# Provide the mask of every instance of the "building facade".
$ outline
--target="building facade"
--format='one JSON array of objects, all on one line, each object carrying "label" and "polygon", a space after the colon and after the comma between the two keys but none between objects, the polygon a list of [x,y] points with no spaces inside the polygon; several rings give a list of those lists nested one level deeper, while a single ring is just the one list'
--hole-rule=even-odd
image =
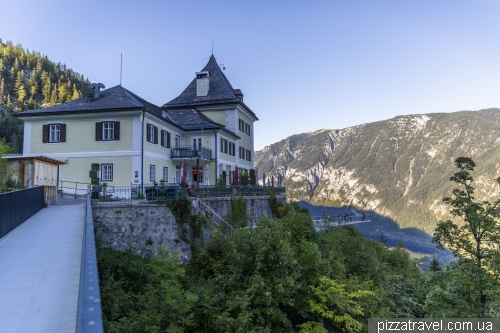
[{"label": "building facade", "polygon": [[101,91],[103,84],[92,84],[93,92],[86,97],[48,108],[27,111],[17,115],[24,123],[23,156],[45,156],[66,162],[59,169],[59,181],[89,183],[97,178],[100,183],[106,183],[111,186],[127,186],[131,184],[166,183],[180,183],[185,172],[188,184],[214,184],[218,182],[229,184],[234,183],[234,173],[236,166],[241,170],[249,170],[254,168],[253,134],[254,122],[259,119],[243,102],[243,95],[239,89],[233,89],[212,54],[208,63],[181,94],[176,98],[160,107],[150,103],[120,85]]}]

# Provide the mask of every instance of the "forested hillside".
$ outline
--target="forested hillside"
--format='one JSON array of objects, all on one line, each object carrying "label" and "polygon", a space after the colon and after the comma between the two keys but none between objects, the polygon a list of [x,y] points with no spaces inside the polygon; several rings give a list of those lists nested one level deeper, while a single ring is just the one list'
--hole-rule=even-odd
[{"label": "forested hillside", "polygon": [[[362,233],[351,226],[330,226],[322,232],[316,232],[308,211],[293,203],[278,207],[275,218],[257,220],[255,228],[235,228],[233,233],[223,229],[212,230],[213,223],[203,215],[191,214],[191,204],[188,197],[175,199],[167,205],[173,209],[180,227],[187,228],[192,252],[191,262],[182,265],[176,257],[159,247],[160,255],[151,259],[144,259],[127,252],[119,252],[98,248],[97,259],[105,332],[114,333],[165,332],[275,332],[321,333],[334,332],[367,333],[368,318],[498,318],[500,314],[500,291],[498,263],[498,245],[484,244],[475,252],[461,256],[459,260],[443,268],[434,259],[425,273],[400,245],[391,250],[383,243],[362,237]],[[448,223],[440,225],[436,240],[448,246],[450,240],[460,240],[452,249],[457,256],[474,244],[468,232],[455,229]],[[483,221],[484,241],[500,235],[500,230],[489,221]],[[208,228],[213,232],[211,240],[206,242],[203,230]],[[246,215],[246,201],[238,210],[238,216]],[[235,227],[240,224],[235,220],[225,217]],[[483,255],[479,262],[470,254]],[[479,207],[473,202],[467,202],[468,207]],[[496,216],[500,215],[500,209],[493,209]],[[96,228],[104,227],[97,222]],[[492,251],[485,252],[485,246]]]},{"label": "forested hillside", "polygon": [[454,172],[453,160],[460,156],[469,156],[479,163],[473,176],[478,180],[477,198],[490,199],[498,194],[498,186],[494,181],[500,174],[500,109],[489,109],[475,112],[466,111],[451,113],[400,116],[392,119],[338,130],[322,130],[312,133],[297,134],[256,152],[256,163],[261,183],[263,173],[270,177],[284,176],[288,200],[303,200],[316,205],[329,206],[352,205],[364,210],[371,210],[393,219],[402,227],[417,227],[432,234],[438,220],[446,218],[447,212],[441,200],[451,189],[449,178]]},{"label": "forested hillside", "polygon": [[20,45],[14,45],[9,41],[5,43],[0,38],[0,140],[5,139],[12,152],[22,152],[22,126],[20,121],[12,117],[11,114],[29,109],[36,109],[66,102],[83,96],[90,90],[90,82],[81,74],[74,71],[64,64],[51,62],[46,55],[42,55],[38,52],[26,50]]}]

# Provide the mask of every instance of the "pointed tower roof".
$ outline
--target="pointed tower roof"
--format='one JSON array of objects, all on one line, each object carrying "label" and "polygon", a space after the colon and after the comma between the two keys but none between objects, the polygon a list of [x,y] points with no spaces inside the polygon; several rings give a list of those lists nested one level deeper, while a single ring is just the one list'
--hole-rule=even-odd
[{"label": "pointed tower roof", "polygon": [[241,90],[233,88],[218,64],[213,54],[212,54],[207,64],[200,72],[209,72],[209,91],[207,96],[197,96],[197,80],[195,77],[192,81],[182,93],[177,97],[162,106],[162,108],[195,107],[193,106],[206,106],[216,104],[238,103],[242,105],[256,118],[256,116],[250,108],[243,103],[241,99],[236,96],[236,94],[242,95]]}]

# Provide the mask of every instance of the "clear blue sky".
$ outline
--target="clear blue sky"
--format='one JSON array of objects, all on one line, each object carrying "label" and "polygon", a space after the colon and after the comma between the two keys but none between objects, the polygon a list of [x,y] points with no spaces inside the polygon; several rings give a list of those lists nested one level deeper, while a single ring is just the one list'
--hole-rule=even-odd
[{"label": "clear blue sky", "polygon": [[338,129],[407,114],[477,110],[490,107],[500,107],[500,1],[421,0],[415,1],[246,1],[126,1],[0,0],[0,38],[47,55],[52,61],[61,62],[95,82],[103,82],[108,88],[120,83],[120,52],[123,52],[123,86],[153,103],[161,105],[179,95],[194,77],[194,73],[202,69],[211,55],[212,40],[215,40],[214,54],[218,62],[226,67],[225,73],[234,87],[243,90],[246,104],[261,118],[256,124],[255,148],[260,149],[290,135],[326,128]]}]

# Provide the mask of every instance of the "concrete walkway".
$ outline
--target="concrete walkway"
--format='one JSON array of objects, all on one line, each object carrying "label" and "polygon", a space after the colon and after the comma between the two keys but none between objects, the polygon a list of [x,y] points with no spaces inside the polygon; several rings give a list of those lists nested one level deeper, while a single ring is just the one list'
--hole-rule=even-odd
[{"label": "concrete walkway", "polygon": [[54,205],[43,209],[10,233],[0,240],[0,332],[17,333],[23,333],[27,332],[40,333],[75,332],[79,288],[82,244],[85,209],[85,205]]}]

